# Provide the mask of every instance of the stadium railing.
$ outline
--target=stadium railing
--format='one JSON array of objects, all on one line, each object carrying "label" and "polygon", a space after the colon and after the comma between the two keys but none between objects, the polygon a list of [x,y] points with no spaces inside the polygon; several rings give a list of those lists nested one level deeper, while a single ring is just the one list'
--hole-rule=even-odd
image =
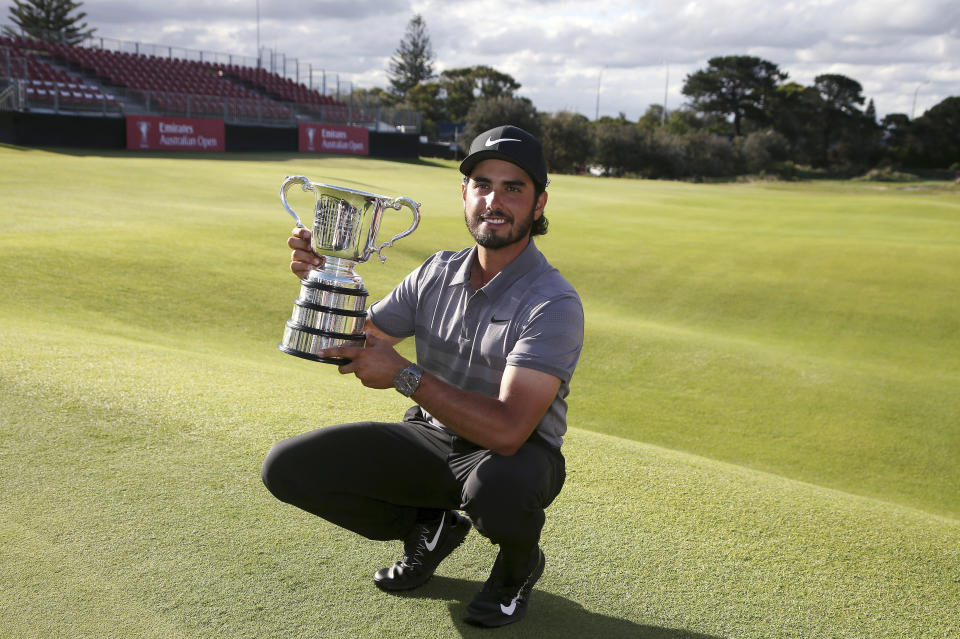
[{"label": "stadium railing", "polygon": [[0,39],[0,89],[6,84],[13,86],[14,98],[3,102],[20,110],[93,113],[116,116],[131,113],[223,118],[226,122],[291,126],[300,121],[314,121],[361,126],[383,130],[419,131],[422,121],[419,113],[343,102],[278,73],[233,63],[235,57],[199,53],[199,61],[173,57],[174,48],[167,48],[167,57],[157,56],[155,47],[150,54],[140,52],[139,43],[133,52],[104,48],[105,39],[98,39],[100,46],[74,46],[22,37]]}]

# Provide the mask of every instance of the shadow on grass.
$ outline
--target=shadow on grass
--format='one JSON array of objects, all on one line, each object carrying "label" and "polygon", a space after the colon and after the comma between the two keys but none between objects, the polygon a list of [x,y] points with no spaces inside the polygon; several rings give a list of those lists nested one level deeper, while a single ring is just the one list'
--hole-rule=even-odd
[{"label": "shadow on grass", "polygon": [[[579,604],[569,599],[535,589],[525,619],[518,623],[495,630],[497,637],[555,637],[619,639],[720,639],[713,636],[677,629],[642,625],[630,620],[589,612]],[[435,576],[427,584],[415,590],[388,593],[403,598],[446,600],[454,623],[463,637],[490,636],[490,630],[472,626],[461,620],[467,606],[482,586],[481,582]]]}]

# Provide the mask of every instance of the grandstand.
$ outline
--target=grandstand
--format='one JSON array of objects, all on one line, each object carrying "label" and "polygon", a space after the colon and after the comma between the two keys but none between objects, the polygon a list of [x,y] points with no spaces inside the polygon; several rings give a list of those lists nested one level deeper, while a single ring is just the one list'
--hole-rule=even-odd
[{"label": "grandstand", "polygon": [[[141,44],[135,43],[133,52],[106,48],[103,39],[91,40],[83,46],[66,45],[23,37],[0,37],[0,109],[34,113],[77,114],[116,117],[133,114],[143,114],[223,119],[227,124],[250,124],[285,127],[296,126],[300,122],[315,122],[365,127],[372,130],[419,132],[420,114],[354,104],[351,96],[343,101],[285,75],[262,67],[234,63],[232,55],[223,63],[222,55],[199,52],[199,59],[174,57],[172,48],[143,46],[152,50],[151,54],[141,53]],[[155,55],[166,48],[167,55]]]}]

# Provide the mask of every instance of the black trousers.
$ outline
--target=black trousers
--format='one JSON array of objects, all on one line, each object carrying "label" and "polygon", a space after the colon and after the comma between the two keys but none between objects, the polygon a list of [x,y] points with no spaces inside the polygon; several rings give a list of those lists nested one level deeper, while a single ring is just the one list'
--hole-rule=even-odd
[{"label": "black trousers", "polygon": [[480,533],[502,547],[506,560],[527,555],[539,541],[545,509],[559,493],[565,478],[565,461],[560,451],[535,434],[513,456],[502,456],[425,423],[417,407],[412,408],[401,423],[363,422],[321,428],[277,443],[268,454],[262,466],[262,482],[279,499],[365,537],[376,540],[404,539],[418,522],[447,509],[465,510]]}]

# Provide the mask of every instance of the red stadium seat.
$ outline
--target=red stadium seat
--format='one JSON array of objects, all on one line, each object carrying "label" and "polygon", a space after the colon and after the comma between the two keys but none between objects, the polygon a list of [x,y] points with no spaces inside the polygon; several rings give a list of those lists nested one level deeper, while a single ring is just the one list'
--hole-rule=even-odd
[{"label": "red stadium seat", "polygon": [[[135,90],[131,95],[149,94],[149,106],[158,110],[186,112],[211,115],[236,114],[243,118],[290,119],[295,111],[305,117],[320,117],[342,122],[350,115],[345,105],[304,84],[262,68],[113,51],[98,48],[39,42],[25,38],[11,38],[4,36],[0,44],[11,48],[9,75],[31,80],[31,98],[36,101],[56,95],[59,102],[88,104],[97,103],[116,105],[116,97],[95,86],[105,84]],[[80,74],[93,74],[98,80],[93,83],[79,80]],[[186,95],[193,96],[188,103]]]}]

